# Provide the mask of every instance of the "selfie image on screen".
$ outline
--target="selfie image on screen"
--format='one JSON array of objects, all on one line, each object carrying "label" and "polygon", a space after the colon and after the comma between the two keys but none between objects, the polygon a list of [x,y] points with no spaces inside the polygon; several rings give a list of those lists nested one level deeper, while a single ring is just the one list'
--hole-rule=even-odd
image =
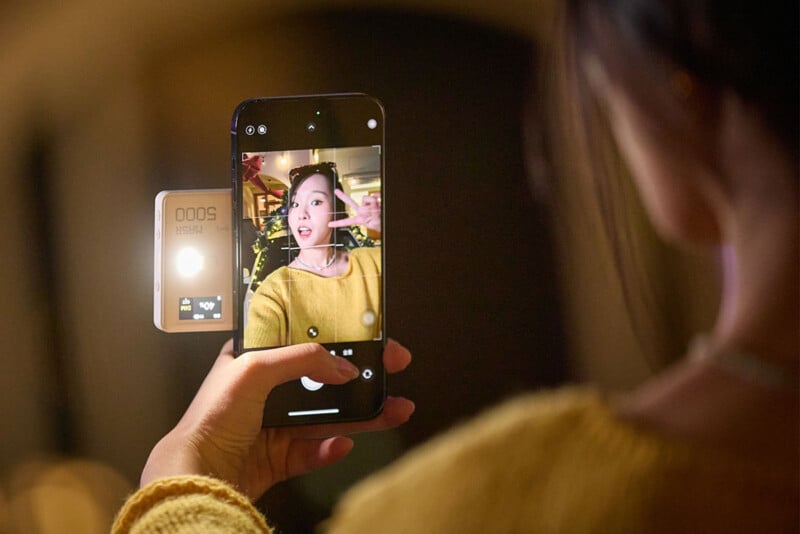
[{"label": "selfie image on screen", "polygon": [[266,348],[306,342],[335,343],[378,340],[382,338],[381,296],[381,205],[380,146],[242,153],[242,216],[241,235],[244,348]]}]

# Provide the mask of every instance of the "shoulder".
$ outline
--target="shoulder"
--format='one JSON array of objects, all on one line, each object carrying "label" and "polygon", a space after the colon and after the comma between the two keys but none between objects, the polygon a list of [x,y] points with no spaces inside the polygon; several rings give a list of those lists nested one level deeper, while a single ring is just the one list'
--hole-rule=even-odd
[{"label": "shoulder", "polygon": [[412,452],[389,469],[358,487],[344,501],[330,525],[344,531],[367,532],[370,521],[377,521],[380,515],[395,516],[397,510],[413,510],[414,525],[408,525],[405,518],[399,520],[405,528],[438,531],[480,532],[525,530],[539,525],[567,501],[578,501],[578,507],[597,500],[592,492],[612,482],[601,478],[587,479],[589,471],[598,465],[605,465],[603,477],[612,475],[621,459],[631,457],[627,450],[637,450],[646,445],[616,420],[602,395],[590,389],[567,388],[551,392],[525,395],[510,401],[455,429]]},{"label": "shoulder", "polygon": [[293,270],[286,266],[282,266],[273,271],[265,277],[264,281],[282,281],[288,279],[292,274]]},{"label": "shoulder", "polygon": [[277,288],[293,277],[293,270],[283,265],[266,276],[255,291],[255,294],[271,294],[275,292]]},{"label": "shoulder", "polygon": [[361,247],[350,250],[349,254],[350,262],[363,268],[367,268],[371,267],[380,269],[381,261],[381,247]]},{"label": "shoulder", "polygon": [[362,247],[360,248],[355,248],[349,252],[348,267],[347,274],[380,274],[381,270],[381,247]]},{"label": "shoulder", "polygon": [[755,527],[769,519],[776,525],[796,523],[796,490],[786,484],[794,475],[778,480],[718,453],[642,429],[619,417],[607,396],[588,388],[564,388],[556,391],[524,395],[512,400],[447,433],[412,452],[385,471],[356,487],[344,500],[331,521],[332,532],[369,533],[371,524],[394,525],[383,533],[415,531],[446,532],[589,532],[599,530],[610,532],[690,532],[699,524],[726,526],[712,531],[760,531]]}]

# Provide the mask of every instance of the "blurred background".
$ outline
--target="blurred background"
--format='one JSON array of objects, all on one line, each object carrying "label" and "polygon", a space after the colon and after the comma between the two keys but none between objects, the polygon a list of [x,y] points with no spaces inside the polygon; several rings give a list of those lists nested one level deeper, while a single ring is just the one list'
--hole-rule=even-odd
[{"label": "blurred background", "polygon": [[[163,334],[152,324],[153,200],[160,190],[229,186],[229,122],[236,104],[250,97],[356,91],[377,95],[387,108],[387,178],[391,184],[388,265],[388,334],[413,350],[413,368],[390,382],[391,392],[415,399],[418,409],[411,422],[392,432],[358,437],[355,452],[342,464],[272,489],[258,505],[285,532],[309,532],[350,485],[433,435],[520,391],[590,380],[612,390],[631,387],[680,354],[692,331],[708,322],[716,288],[710,280],[713,262],[690,251],[677,256],[653,238],[631,195],[631,217],[642,263],[652,267],[645,294],[663,322],[635,326],[624,312],[623,292],[597,209],[569,175],[556,175],[540,135],[548,104],[539,89],[548,76],[547,45],[552,9],[546,0],[486,2],[438,0],[324,1],[143,1],[131,2],[12,0],[0,6],[0,287],[3,297],[0,360],[0,532],[105,532],[126,495],[133,489],[152,445],[178,421],[228,334]],[[663,348],[659,353],[641,342],[641,328]],[[533,196],[527,177],[552,185]],[[691,285],[677,284],[678,274],[690,272]]]}]

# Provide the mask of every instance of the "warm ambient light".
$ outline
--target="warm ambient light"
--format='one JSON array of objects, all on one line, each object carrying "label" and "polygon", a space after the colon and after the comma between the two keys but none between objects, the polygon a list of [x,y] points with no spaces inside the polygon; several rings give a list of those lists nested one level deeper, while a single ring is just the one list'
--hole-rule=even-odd
[{"label": "warm ambient light", "polygon": [[194,277],[203,267],[204,259],[197,249],[190,247],[186,247],[179,251],[176,260],[176,266],[179,274],[184,277]]}]

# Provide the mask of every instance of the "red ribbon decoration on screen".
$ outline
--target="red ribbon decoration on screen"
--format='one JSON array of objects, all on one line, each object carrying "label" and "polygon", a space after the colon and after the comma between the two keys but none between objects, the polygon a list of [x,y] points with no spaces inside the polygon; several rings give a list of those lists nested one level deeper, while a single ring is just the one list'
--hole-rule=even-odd
[{"label": "red ribbon decoration on screen", "polygon": [[242,174],[242,178],[243,182],[249,182],[266,193],[268,189],[258,175],[261,169],[262,160],[260,155],[253,155],[243,160],[242,165],[243,169]]},{"label": "red ribbon decoration on screen", "polygon": [[243,168],[242,177],[242,182],[249,182],[266,193],[278,198],[282,198],[284,191],[282,190],[276,190],[270,189],[264,184],[259,175],[261,169],[262,161],[261,156],[257,155],[253,155],[243,160],[242,164]]}]

